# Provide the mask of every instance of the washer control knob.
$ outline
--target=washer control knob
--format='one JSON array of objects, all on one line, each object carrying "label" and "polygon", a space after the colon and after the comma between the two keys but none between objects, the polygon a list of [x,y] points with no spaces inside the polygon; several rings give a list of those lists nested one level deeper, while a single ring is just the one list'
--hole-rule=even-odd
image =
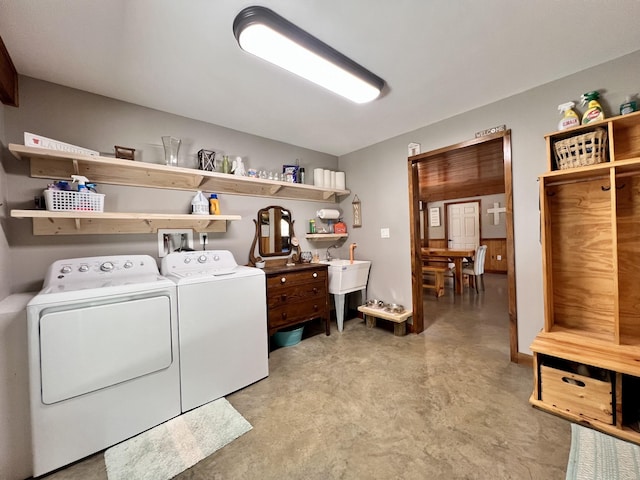
[{"label": "washer control knob", "polygon": [[89,266],[87,264],[83,264],[79,267],[79,271],[81,272],[85,272],[89,271]]},{"label": "washer control knob", "polygon": [[185,257],[184,259],[184,263],[187,264],[191,262],[191,257]]},{"label": "washer control knob", "polygon": [[72,269],[70,266],[65,266],[59,271],[63,274],[66,274],[71,273]]},{"label": "washer control knob", "polygon": [[114,266],[112,262],[105,262],[100,265],[100,270],[104,272],[108,272],[113,270],[114,268]]},{"label": "washer control knob", "polygon": [[124,266],[125,269],[128,269],[133,267],[133,263],[130,261],[126,261],[123,266]]},{"label": "washer control knob", "polygon": [[207,259],[207,256],[205,255],[200,255],[197,260],[198,260],[199,263],[206,263]]},{"label": "washer control knob", "polygon": [[219,255],[215,254],[217,255],[214,255],[213,260],[215,261],[219,261],[220,259]]}]

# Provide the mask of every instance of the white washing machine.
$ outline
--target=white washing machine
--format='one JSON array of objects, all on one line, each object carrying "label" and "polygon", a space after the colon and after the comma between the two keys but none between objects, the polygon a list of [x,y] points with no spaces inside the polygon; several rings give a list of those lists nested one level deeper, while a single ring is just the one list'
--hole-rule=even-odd
[{"label": "white washing machine", "polygon": [[179,355],[178,347],[176,287],[174,283],[160,275],[155,259],[144,255],[81,258],[56,261],[49,267],[42,290],[27,305],[29,356],[31,420],[34,476],[42,475],[142,432],[180,414]]},{"label": "white washing machine", "polygon": [[266,302],[266,281],[264,273],[261,269],[237,265],[232,253],[224,250],[209,250],[196,252],[173,252],[164,257],[161,264],[161,274],[177,283],[179,336],[180,342],[181,396],[183,412],[194,408],[233,392],[268,376],[268,348]]}]

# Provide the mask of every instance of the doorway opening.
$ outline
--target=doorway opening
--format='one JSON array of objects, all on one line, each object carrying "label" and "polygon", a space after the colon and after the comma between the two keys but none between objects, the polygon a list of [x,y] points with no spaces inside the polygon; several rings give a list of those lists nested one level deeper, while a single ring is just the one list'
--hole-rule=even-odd
[{"label": "doorway opening", "polygon": [[[510,130],[507,130],[414,156],[408,158],[411,235],[412,275],[413,319],[412,332],[419,333],[425,329],[424,317],[422,279],[422,248],[428,240],[421,227],[425,223],[420,214],[420,207],[435,201],[450,201],[499,194],[504,194],[505,202],[506,244],[510,349],[510,360],[517,363],[518,359],[514,234],[513,227],[513,192],[511,166],[511,151]],[[448,217],[445,226],[450,222]]]}]

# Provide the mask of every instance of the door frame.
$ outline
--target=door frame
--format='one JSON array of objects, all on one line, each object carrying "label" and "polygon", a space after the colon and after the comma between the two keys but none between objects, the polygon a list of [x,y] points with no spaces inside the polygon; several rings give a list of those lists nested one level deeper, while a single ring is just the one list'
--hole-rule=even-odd
[{"label": "door frame", "polygon": [[[420,208],[418,166],[419,162],[428,161],[429,157],[495,140],[502,139],[504,188],[506,213],[506,235],[508,294],[509,334],[510,340],[510,360],[515,363],[519,361],[518,346],[518,330],[516,304],[516,279],[513,211],[513,195],[511,141],[511,130],[484,136],[408,158],[408,173],[412,275],[412,291],[413,323],[410,330],[414,333],[421,333],[424,329],[424,320],[421,247],[422,242],[420,228]],[[475,196],[472,192],[470,196]]]}]

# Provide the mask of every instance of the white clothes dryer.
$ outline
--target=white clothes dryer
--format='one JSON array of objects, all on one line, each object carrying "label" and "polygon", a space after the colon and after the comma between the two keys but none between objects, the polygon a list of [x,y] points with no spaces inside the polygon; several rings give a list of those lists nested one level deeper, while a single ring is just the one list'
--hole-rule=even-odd
[{"label": "white clothes dryer", "polygon": [[179,363],[176,288],[174,283],[159,275],[158,266],[152,257],[144,255],[81,258],[56,261],[49,267],[42,290],[27,305],[31,420],[34,476],[40,476],[142,432],[180,414]]},{"label": "white clothes dryer", "polygon": [[266,280],[264,272],[260,269],[237,265],[232,252],[223,250],[173,252],[162,258],[161,274],[177,283],[179,337],[181,357],[181,392],[182,408],[184,412],[231,393],[268,376],[268,348],[266,302]]}]

